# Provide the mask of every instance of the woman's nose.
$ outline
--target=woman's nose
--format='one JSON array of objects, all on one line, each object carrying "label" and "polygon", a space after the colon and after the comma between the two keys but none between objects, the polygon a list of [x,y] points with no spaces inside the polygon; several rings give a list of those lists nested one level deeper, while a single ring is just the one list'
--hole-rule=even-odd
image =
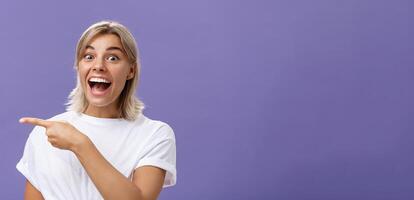
[{"label": "woman's nose", "polygon": [[105,71],[106,69],[104,62],[100,59],[97,59],[94,65],[93,66],[93,70],[96,71]]}]

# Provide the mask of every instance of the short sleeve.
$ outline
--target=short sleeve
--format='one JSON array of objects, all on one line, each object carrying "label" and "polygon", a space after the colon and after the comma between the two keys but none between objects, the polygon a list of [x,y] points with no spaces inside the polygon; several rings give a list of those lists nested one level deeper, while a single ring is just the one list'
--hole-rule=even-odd
[{"label": "short sleeve", "polygon": [[24,149],[23,154],[16,166],[16,169],[25,176],[28,181],[36,188],[40,191],[34,167],[34,154],[35,150],[34,139],[36,132],[40,132],[39,127],[35,127],[30,134],[26,142]]},{"label": "short sleeve", "polygon": [[155,166],[166,170],[166,174],[163,186],[165,188],[176,184],[177,171],[176,173],[176,147],[175,136],[173,130],[169,125],[165,124],[158,129],[149,140],[144,148],[144,152],[143,155],[135,168],[147,165]]}]

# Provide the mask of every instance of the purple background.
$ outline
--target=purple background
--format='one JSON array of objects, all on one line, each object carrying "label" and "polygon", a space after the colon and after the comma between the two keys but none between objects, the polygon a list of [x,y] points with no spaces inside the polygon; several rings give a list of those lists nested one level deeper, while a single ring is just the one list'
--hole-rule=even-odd
[{"label": "purple background", "polygon": [[64,111],[64,103],[75,82],[73,63],[75,45],[80,35],[90,24],[103,19],[117,20],[129,27],[138,41],[142,58],[142,80],[137,94],[148,105],[145,113],[148,117],[165,121],[174,128],[177,141],[178,184],[161,192],[160,199],[187,199],[191,200],[236,199],[414,199],[414,158],[413,87],[414,82],[413,1],[359,1],[305,0],[263,1],[210,0],[200,1],[185,0],[169,1],[73,1],[11,1],[0,6],[0,45],[1,64],[0,83],[1,168],[0,199],[22,199],[25,179],[14,167],[20,158],[31,126],[18,124],[17,120],[24,115],[48,118]]}]

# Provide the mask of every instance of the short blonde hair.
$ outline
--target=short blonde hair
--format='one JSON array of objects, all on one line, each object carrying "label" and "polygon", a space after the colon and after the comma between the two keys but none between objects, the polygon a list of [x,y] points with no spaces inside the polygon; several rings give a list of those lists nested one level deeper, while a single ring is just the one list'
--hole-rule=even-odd
[{"label": "short blonde hair", "polygon": [[145,106],[143,102],[135,96],[135,91],[138,86],[141,65],[140,61],[138,48],[135,39],[128,29],[120,23],[113,21],[101,21],[92,25],[84,31],[77,44],[75,62],[75,69],[77,73],[77,84],[68,97],[66,111],[84,112],[89,104],[81,85],[78,70],[79,61],[82,59],[82,55],[87,45],[95,36],[105,34],[113,34],[119,37],[122,45],[130,62],[133,66],[135,70],[134,77],[126,81],[126,83],[119,97],[119,101],[118,107],[120,110],[119,117],[129,120],[135,120],[138,115],[141,114]]}]

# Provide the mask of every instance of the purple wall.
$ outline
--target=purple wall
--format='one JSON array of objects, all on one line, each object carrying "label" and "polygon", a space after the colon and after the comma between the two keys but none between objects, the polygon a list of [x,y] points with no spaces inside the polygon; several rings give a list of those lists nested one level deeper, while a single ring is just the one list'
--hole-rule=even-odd
[{"label": "purple wall", "polygon": [[137,38],[142,54],[142,80],[138,93],[147,105],[146,116],[168,122],[176,130],[178,182],[175,187],[165,189],[159,199],[187,199],[191,200],[232,199],[414,199],[414,124],[413,89],[414,79],[413,1],[330,1],[326,0],[244,1],[228,0],[190,1],[159,1],[91,2],[75,0],[66,2],[54,1],[11,1],[0,6],[0,51],[1,59],[0,88],[1,164],[0,199],[23,199],[24,178],[14,167],[20,157],[31,126],[17,124],[21,116],[50,117],[63,111],[67,95],[74,86],[75,77],[72,69],[75,45],[82,31],[94,22],[103,19],[118,20],[128,26]]}]

